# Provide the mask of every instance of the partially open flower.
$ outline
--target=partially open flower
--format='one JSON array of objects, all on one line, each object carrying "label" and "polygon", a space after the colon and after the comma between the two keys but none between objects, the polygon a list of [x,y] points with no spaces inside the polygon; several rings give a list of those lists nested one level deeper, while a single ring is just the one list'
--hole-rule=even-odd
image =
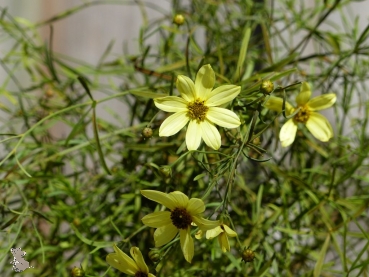
[{"label": "partially open flower", "polygon": [[234,112],[219,106],[223,105],[233,100],[240,92],[240,86],[230,85],[223,85],[213,90],[215,82],[215,73],[209,64],[201,67],[196,76],[195,84],[190,78],[179,74],[176,83],[177,88],[182,97],[170,96],[154,99],[156,107],[167,112],[174,112],[174,114],[168,117],[161,125],[159,131],[159,136],[171,136],[175,134],[188,124],[186,136],[186,143],[188,150],[195,150],[199,147],[202,138],[209,147],[216,150],[220,148],[221,144],[221,136],[214,124],[227,128],[237,128],[241,123],[239,118]]},{"label": "partially open flower", "polygon": [[[293,143],[296,135],[298,123],[304,123],[314,137],[321,141],[325,142],[333,137],[333,131],[331,126],[327,119],[316,111],[322,110],[331,107],[336,101],[336,96],[334,93],[321,95],[311,99],[311,90],[309,85],[307,82],[303,82],[299,93],[296,98],[297,107],[295,108],[289,103],[285,101],[285,110],[286,116],[293,114],[298,108],[299,110],[295,116],[287,121],[283,126],[280,131],[279,137],[283,147],[288,146]],[[282,112],[283,99],[278,97],[271,96],[264,106],[267,108],[278,112]]]},{"label": "partially open flower", "polygon": [[179,233],[180,237],[181,248],[185,258],[189,262],[191,262],[194,255],[194,243],[190,233],[192,223],[195,223],[201,230],[205,231],[214,228],[219,225],[219,221],[213,221],[205,219],[201,215],[205,210],[205,206],[202,200],[197,198],[193,198],[189,199],[183,192],[175,191],[168,194],[159,191],[149,190],[142,190],[141,193],[145,197],[163,205],[167,207],[171,211],[160,211],[149,214],[142,218],[142,222],[149,227],[157,228],[154,234],[155,247],[159,247],[168,243]]},{"label": "partially open flower", "polygon": [[[208,239],[212,239],[218,236],[218,238],[219,244],[223,252],[224,252],[230,251],[230,247],[228,239],[228,237],[234,237],[238,234],[226,225],[222,223],[218,226],[206,232],[206,238]],[[198,239],[202,237],[202,233],[203,233],[200,229],[196,234],[196,238]]]},{"label": "partially open flower", "polygon": [[115,253],[107,254],[106,260],[109,265],[128,275],[138,277],[136,276],[145,277],[155,277],[155,275],[151,274],[143,258],[141,251],[137,247],[133,247],[130,249],[130,253],[133,259],[126,254],[115,245],[113,246]]}]

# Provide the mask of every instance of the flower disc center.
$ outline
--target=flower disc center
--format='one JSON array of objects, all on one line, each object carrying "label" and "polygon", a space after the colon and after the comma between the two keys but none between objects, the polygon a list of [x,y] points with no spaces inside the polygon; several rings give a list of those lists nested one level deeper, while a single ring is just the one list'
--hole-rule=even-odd
[{"label": "flower disc center", "polygon": [[310,116],[310,111],[307,106],[302,106],[299,111],[294,117],[294,121],[296,122],[305,123],[307,122]]},{"label": "flower disc center", "polygon": [[192,217],[191,216],[186,209],[182,208],[175,208],[175,209],[171,211],[171,215],[170,217],[172,221],[173,225],[179,229],[187,229],[187,227],[191,225],[192,221]]},{"label": "flower disc center", "polygon": [[206,101],[204,100],[197,99],[194,101],[189,103],[187,107],[188,109],[188,111],[187,116],[192,120],[196,120],[198,123],[204,121],[206,117],[206,114],[209,109],[209,107],[205,106],[204,102]]},{"label": "flower disc center", "polygon": [[135,277],[147,277],[149,276],[145,273],[141,272],[136,272],[134,276]]}]

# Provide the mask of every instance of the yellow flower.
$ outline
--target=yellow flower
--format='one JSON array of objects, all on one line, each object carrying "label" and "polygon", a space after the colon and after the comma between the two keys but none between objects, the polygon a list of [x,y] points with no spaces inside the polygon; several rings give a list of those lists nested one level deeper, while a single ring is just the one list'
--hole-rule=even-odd
[{"label": "yellow flower", "polygon": [[[238,234],[226,225],[222,223],[218,226],[217,227],[207,231],[206,234],[206,238],[208,239],[212,239],[218,236],[218,240],[221,248],[223,252],[225,252],[230,251],[230,247],[228,239],[228,237],[234,237]],[[195,237],[199,240],[202,236],[203,232],[204,231],[200,230],[196,233]]]},{"label": "yellow flower", "polygon": [[199,147],[202,138],[209,147],[216,150],[220,148],[221,144],[221,136],[214,124],[227,128],[237,128],[240,124],[240,120],[234,112],[218,106],[228,103],[233,100],[240,92],[240,86],[230,85],[224,85],[212,90],[215,83],[215,75],[213,70],[209,64],[201,67],[196,76],[195,83],[188,77],[181,75],[177,77],[176,85],[182,97],[170,96],[154,99],[156,107],[167,112],[174,112],[174,114],[168,117],[161,125],[159,131],[159,136],[172,136],[178,132],[189,122],[186,135],[186,143],[188,150],[195,150]]},{"label": "yellow flower", "polygon": [[115,245],[113,245],[115,253],[108,254],[106,258],[107,263],[111,266],[126,274],[131,276],[154,277],[156,276],[150,273],[146,264],[140,251],[138,247],[133,247],[129,250],[133,259],[126,254]]},{"label": "yellow flower", "polygon": [[161,204],[171,210],[169,211],[160,211],[149,214],[142,218],[142,222],[149,227],[157,228],[154,233],[155,248],[166,244],[172,240],[179,232],[181,248],[185,258],[189,262],[191,262],[194,255],[194,243],[190,233],[191,223],[195,223],[200,229],[205,231],[214,228],[219,225],[219,221],[213,221],[205,219],[200,215],[205,211],[205,206],[202,200],[197,198],[193,198],[189,199],[186,195],[179,191],[175,191],[168,194],[162,192],[151,190],[142,190],[141,194],[147,198]]},{"label": "yellow flower", "polygon": [[[285,110],[286,116],[293,114],[298,109],[300,109],[294,117],[288,120],[281,128],[279,136],[283,147],[286,147],[293,143],[297,130],[297,123],[304,123],[314,137],[321,141],[325,142],[333,137],[333,131],[331,126],[327,119],[316,111],[322,110],[331,107],[336,101],[336,96],[334,93],[321,95],[311,99],[311,90],[309,85],[307,82],[303,82],[299,93],[296,98],[297,107],[295,108],[287,102],[285,104]],[[283,99],[278,97],[271,96],[265,105],[266,108],[279,112],[282,112]]]}]

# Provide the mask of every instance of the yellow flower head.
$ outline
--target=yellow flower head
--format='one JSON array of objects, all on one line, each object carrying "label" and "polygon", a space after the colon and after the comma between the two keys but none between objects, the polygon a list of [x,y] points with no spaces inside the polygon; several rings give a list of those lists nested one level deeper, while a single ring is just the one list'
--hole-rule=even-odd
[{"label": "yellow flower head", "polygon": [[[331,126],[327,119],[316,111],[322,110],[331,107],[336,101],[336,96],[334,93],[321,95],[311,99],[311,90],[309,85],[307,82],[303,82],[299,93],[296,98],[297,107],[295,108],[287,102],[285,104],[285,111],[287,116],[292,115],[298,108],[299,110],[295,116],[287,121],[281,128],[279,136],[283,147],[286,147],[293,143],[297,130],[297,123],[304,123],[314,137],[321,141],[325,142],[333,137],[333,131]],[[280,112],[282,111],[283,99],[278,97],[271,96],[265,105],[268,109]]]},{"label": "yellow flower head", "polygon": [[142,222],[149,227],[157,228],[154,234],[155,247],[159,247],[168,243],[179,233],[180,237],[181,248],[185,258],[189,262],[191,262],[194,255],[194,243],[190,233],[191,225],[194,222],[200,229],[205,231],[214,228],[219,225],[219,221],[213,221],[205,219],[200,215],[205,211],[205,206],[202,200],[197,198],[193,198],[189,199],[186,195],[179,191],[175,191],[168,194],[162,192],[151,190],[142,190],[141,194],[147,198],[163,205],[171,211],[160,211],[149,214],[142,218]]},{"label": "yellow flower head", "polygon": [[140,251],[138,247],[133,247],[129,250],[133,259],[126,254],[115,245],[113,245],[115,253],[108,254],[106,258],[107,263],[111,266],[117,269],[122,272],[131,276],[150,277],[154,277],[156,276],[150,273],[146,264]]},{"label": "yellow flower head", "polygon": [[195,83],[188,77],[181,75],[177,77],[176,85],[182,97],[170,96],[154,99],[156,107],[167,112],[174,112],[174,114],[168,117],[161,125],[159,131],[159,136],[172,136],[178,132],[189,122],[186,135],[186,143],[188,150],[195,150],[199,147],[202,138],[209,147],[216,150],[220,148],[221,144],[221,139],[220,134],[214,124],[227,128],[237,128],[240,124],[240,120],[235,113],[227,109],[218,107],[233,100],[240,92],[240,86],[230,85],[223,85],[213,90],[215,82],[215,75],[213,70],[209,64],[201,67],[196,76]]},{"label": "yellow flower head", "polygon": [[[222,223],[218,226],[217,227],[207,231],[206,234],[206,238],[208,239],[212,239],[218,236],[218,241],[223,252],[228,252],[230,251],[230,247],[228,239],[228,237],[234,237],[238,234],[226,225]],[[199,240],[202,236],[203,231],[199,230],[196,234],[195,237]]]}]

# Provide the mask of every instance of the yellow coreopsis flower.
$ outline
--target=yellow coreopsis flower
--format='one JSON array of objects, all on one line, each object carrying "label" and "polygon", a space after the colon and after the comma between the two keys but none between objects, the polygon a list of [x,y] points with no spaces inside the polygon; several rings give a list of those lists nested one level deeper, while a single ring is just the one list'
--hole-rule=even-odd
[{"label": "yellow coreopsis flower", "polygon": [[[218,241],[221,248],[223,252],[231,251],[230,250],[230,246],[229,244],[228,237],[234,237],[238,234],[225,224],[223,224],[223,223],[218,226],[217,227],[210,230],[206,231],[206,239],[212,239],[218,236]],[[196,234],[195,236],[198,240],[199,239],[201,238],[203,234],[203,230],[199,230]]]},{"label": "yellow coreopsis flower", "polygon": [[174,114],[168,117],[161,125],[159,131],[159,136],[172,136],[178,132],[189,122],[186,135],[186,143],[188,150],[195,150],[199,147],[202,138],[209,147],[216,150],[220,148],[221,144],[221,136],[214,124],[227,128],[237,128],[240,124],[240,120],[234,112],[218,106],[228,103],[233,100],[240,92],[240,86],[230,85],[223,85],[213,90],[215,82],[215,75],[211,66],[208,64],[201,67],[196,76],[195,83],[189,78],[183,75],[177,77],[176,85],[182,97],[170,96],[154,99],[156,107],[167,112],[174,112]]},{"label": "yellow coreopsis flower", "polygon": [[191,225],[194,222],[200,229],[205,231],[214,228],[219,225],[219,221],[213,221],[205,219],[201,215],[205,210],[205,206],[202,200],[197,198],[193,198],[189,199],[186,195],[179,191],[175,191],[167,194],[162,192],[151,190],[142,190],[141,194],[147,198],[163,205],[171,211],[160,211],[149,214],[142,218],[142,222],[149,227],[157,228],[154,233],[155,248],[166,244],[172,240],[179,232],[181,248],[185,258],[189,262],[191,262],[194,255],[194,243],[190,233]]},{"label": "yellow coreopsis flower", "polygon": [[[304,123],[314,137],[321,141],[325,142],[333,137],[333,131],[331,126],[327,119],[316,111],[322,110],[331,107],[336,101],[336,95],[332,93],[318,96],[311,99],[311,90],[309,85],[307,82],[303,82],[299,93],[296,98],[297,107],[295,108],[288,102],[285,103],[285,110],[286,116],[293,114],[298,109],[300,109],[294,117],[288,120],[281,128],[279,136],[283,147],[286,147],[293,143],[297,130],[297,123]],[[265,105],[268,109],[280,112],[282,111],[283,99],[278,97],[271,96]]]},{"label": "yellow coreopsis flower", "polygon": [[115,253],[107,254],[106,260],[109,265],[128,275],[133,276],[151,277],[155,277],[155,275],[151,274],[146,264],[140,251],[138,247],[133,247],[129,250],[133,259],[126,254],[115,245],[113,246]]}]

